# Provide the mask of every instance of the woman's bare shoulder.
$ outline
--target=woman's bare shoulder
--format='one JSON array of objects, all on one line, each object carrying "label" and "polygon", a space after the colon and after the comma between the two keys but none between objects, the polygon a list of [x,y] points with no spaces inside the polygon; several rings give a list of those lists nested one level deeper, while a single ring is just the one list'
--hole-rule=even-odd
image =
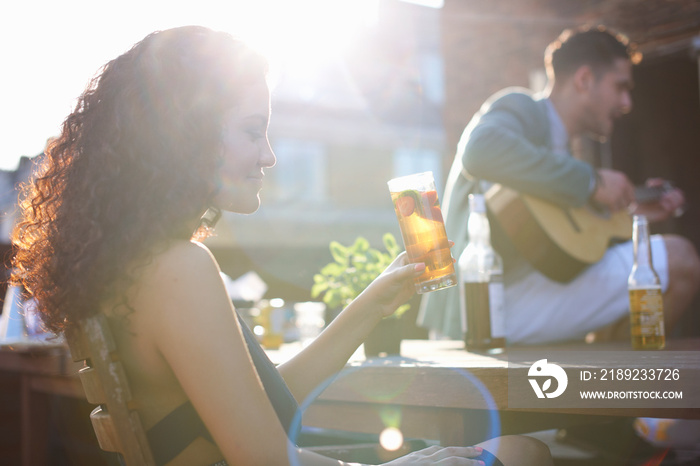
[{"label": "woman's bare shoulder", "polygon": [[184,265],[195,266],[207,266],[216,265],[216,261],[213,255],[207,247],[200,243],[192,241],[179,240],[170,243],[161,249],[155,251],[153,258],[153,263],[162,267],[168,267]]},{"label": "woman's bare shoulder", "polygon": [[154,251],[152,256],[141,272],[137,270],[137,275],[148,282],[152,286],[162,281],[170,281],[174,279],[191,280],[198,280],[209,277],[213,274],[219,274],[219,267],[212,253],[202,244],[189,241],[176,241],[169,244],[161,249]]},{"label": "woman's bare shoulder", "polygon": [[218,293],[224,289],[219,267],[212,253],[204,246],[198,243],[186,241],[171,242],[166,247],[154,252],[147,264],[136,268],[136,278],[132,297],[137,307],[148,309],[147,313],[151,314],[155,311],[165,311],[169,313],[188,310],[184,304],[201,301],[203,297],[213,293]]}]

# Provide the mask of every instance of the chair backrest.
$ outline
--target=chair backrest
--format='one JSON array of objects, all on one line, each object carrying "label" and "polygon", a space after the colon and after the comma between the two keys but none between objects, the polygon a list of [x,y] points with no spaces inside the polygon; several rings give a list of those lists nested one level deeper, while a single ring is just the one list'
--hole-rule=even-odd
[{"label": "chair backrest", "polygon": [[119,357],[114,339],[107,320],[104,315],[98,314],[80,321],[78,328],[71,328],[65,332],[65,338],[68,343],[73,361],[84,361],[85,365],[79,372],[80,377],[88,402],[99,405],[92,411],[90,416],[95,433],[101,448],[106,451],[117,452],[121,454],[127,466],[138,465],[150,466],[155,464],[146,434],[135,406],[125,371]]}]

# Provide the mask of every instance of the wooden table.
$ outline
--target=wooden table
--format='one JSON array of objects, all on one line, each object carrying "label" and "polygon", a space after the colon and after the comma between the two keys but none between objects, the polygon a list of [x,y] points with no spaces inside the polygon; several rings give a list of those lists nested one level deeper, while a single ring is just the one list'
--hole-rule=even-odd
[{"label": "wooden table", "polygon": [[[579,423],[600,421],[613,416],[638,416],[700,419],[700,409],[620,408],[596,408],[516,409],[509,407],[508,377],[513,368],[508,367],[509,352],[499,355],[486,355],[466,352],[460,341],[437,341],[407,340],[402,343],[402,356],[365,360],[361,347],[342,372],[336,376],[309,406],[305,406],[304,425],[372,433],[378,433],[387,427],[398,427],[404,436],[439,440],[443,444],[472,444],[494,435],[533,431]],[[85,398],[77,373],[80,367],[71,361],[66,347],[61,345],[16,345],[0,348],[0,371],[16,373],[21,377],[21,397],[22,465],[45,464],[48,409],[48,394],[77,398]],[[601,351],[629,351],[629,343],[616,343],[604,345],[571,345],[541,348],[545,351],[569,351],[582,357],[582,367],[611,367],[620,362],[600,360]],[[669,342],[669,351],[650,353],[662,358],[678,351],[694,351],[685,360],[675,362],[683,369],[684,377],[700,382],[700,339]],[[282,362],[300,350],[299,344],[288,344],[280,350],[268,352],[274,362]]]},{"label": "wooden table", "polygon": [[20,378],[20,406],[21,456],[22,464],[27,466],[46,464],[50,407],[48,395],[57,395],[78,398],[84,398],[83,390],[77,374],[79,366],[71,361],[66,347],[61,344],[37,344],[19,343],[14,345],[5,345],[0,347],[0,371],[17,374]]},{"label": "wooden table", "polygon": [[[670,408],[648,407],[624,408],[615,406],[603,408],[572,406],[561,408],[510,408],[508,378],[516,372],[528,371],[529,366],[509,368],[508,359],[513,350],[497,355],[467,353],[460,341],[429,341],[407,340],[402,343],[402,356],[364,361],[361,352],[356,353],[352,360],[306,410],[304,416],[304,425],[365,432],[378,433],[387,427],[398,427],[404,436],[439,440],[443,444],[472,444],[495,435],[528,432],[588,422],[597,422],[620,416],[700,419],[700,409]],[[577,362],[566,371],[579,364],[581,368],[617,368],[629,364],[623,360],[609,360],[622,350],[622,356],[653,358],[658,365],[671,356],[683,355],[682,360],[674,360],[673,365],[681,369],[683,378],[694,387],[700,387],[700,339],[670,342],[666,351],[640,353],[632,351],[627,342],[587,345],[583,344],[541,348],[545,358],[548,351],[571,351]],[[518,388],[510,387],[510,396],[533,395],[532,387],[523,384]]]}]

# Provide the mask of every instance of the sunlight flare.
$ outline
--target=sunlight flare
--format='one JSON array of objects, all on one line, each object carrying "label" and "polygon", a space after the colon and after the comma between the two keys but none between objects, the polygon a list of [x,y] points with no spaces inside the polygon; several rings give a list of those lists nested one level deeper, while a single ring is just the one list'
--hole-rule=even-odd
[{"label": "sunlight flare", "polygon": [[239,6],[239,13],[250,19],[242,32],[250,42],[268,56],[271,62],[299,66],[310,66],[333,58],[350,46],[362,31],[376,22],[378,0],[300,0],[293,2],[285,0],[269,0],[261,2],[247,2],[245,6]]},{"label": "sunlight flare", "polygon": [[380,435],[379,440],[381,446],[386,450],[390,451],[394,451],[398,450],[402,446],[404,442],[404,438],[402,432],[398,429],[394,427],[388,427],[383,430]]}]

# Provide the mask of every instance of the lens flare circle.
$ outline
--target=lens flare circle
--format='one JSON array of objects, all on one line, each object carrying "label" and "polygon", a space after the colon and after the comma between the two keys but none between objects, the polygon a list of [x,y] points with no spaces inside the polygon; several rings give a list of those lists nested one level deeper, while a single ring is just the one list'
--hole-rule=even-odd
[{"label": "lens flare circle", "polygon": [[[361,367],[354,367],[349,370],[331,377],[319,385],[300,405],[295,415],[288,433],[290,440],[288,450],[290,464],[294,466],[300,465],[298,441],[302,426],[301,427],[302,416],[304,412],[329,385],[335,381],[352,374],[357,370],[361,370]],[[484,432],[486,439],[492,439],[501,435],[500,417],[496,403],[488,389],[481,381],[468,370],[455,368],[454,372],[467,380],[472,387],[480,394],[483,401],[482,409],[488,413],[487,420],[488,424]],[[399,443],[397,449],[403,445],[403,434],[400,429],[401,417],[401,406],[394,405],[388,410],[380,410],[380,416],[386,428],[380,433],[378,441],[386,450],[395,451],[387,447]],[[366,397],[381,402],[389,402],[391,397],[381,396]],[[395,391],[392,396],[399,395]],[[404,389],[411,385],[407,384]]]},{"label": "lens flare circle", "polygon": [[387,427],[380,433],[379,440],[380,445],[386,450],[391,451],[395,451],[399,449],[403,445],[404,439],[402,432],[398,428],[392,427]]}]

